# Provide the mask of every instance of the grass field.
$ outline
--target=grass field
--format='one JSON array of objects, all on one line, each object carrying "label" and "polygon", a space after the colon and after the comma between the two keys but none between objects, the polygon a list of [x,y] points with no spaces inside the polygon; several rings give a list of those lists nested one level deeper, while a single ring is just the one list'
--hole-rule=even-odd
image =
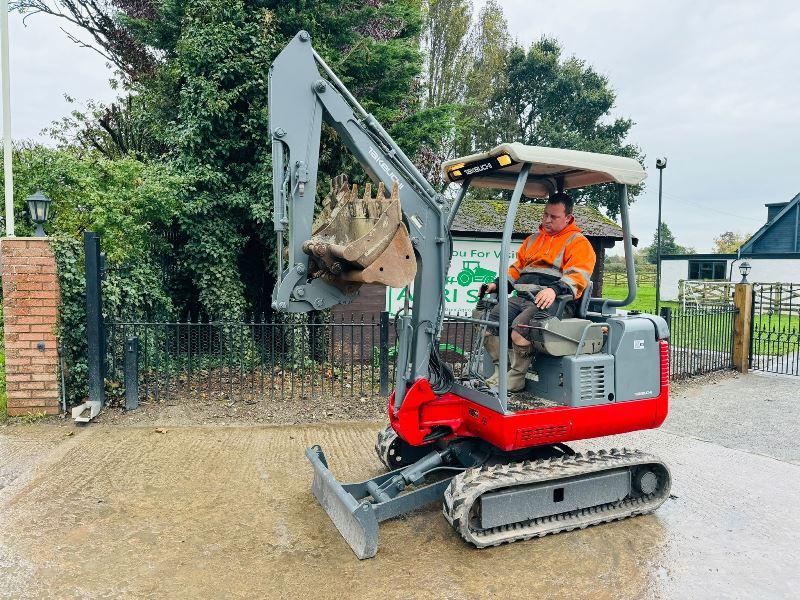
[{"label": "grass field", "polygon": [[[624,309],[629,310],[639,310],[644,312],[653,313],[655,309],[655,286],[638,286],[636,298],[632,304]],[[603,284],[603,295],[605,298],[620,299],[624,299],[627,295],[627,286],[623,285],[616,286]],[[662,306],[668,306],[677,307],[679,303],[669,302],[662,302]]]},{"label": "grass field", "polygon": [[[730,340],[731,314],[712,314],[696,315],[680,313],[680,302],[662,302],[660,306],[667,306],[673,308],[672,343],[682,347],[726,351],[730,350]],[[800,318],[796,315],[765,315],[754,315],[753,334],[756,354],[774,356],[784,355],[797,351],[800,340]],[[655,286],[638,286],[636,300],[627,309],[653,313],[655,309]],[[603,285],[603,295],[608,298],[623,299],[627,294],[627,286]]]},{"label": "grass field", "polygon": [[[730,352],[731,348],[732,315],[728,313],[714,314],[705,313],[698,315],[680,313],[680,304],[676,302],[661,302],[661,307],[670,307],[673,311],[673,317],[671,325],[671,343],[677,347],[718,352]],[[637,296],[633,303],[624,310],[638,310],[649,313],[655,313],[655,286],[641,286],[637,287]],[[603,297],[619,299],[625,298],[627,294],[627,286],[615,286],[603,285]]]}]

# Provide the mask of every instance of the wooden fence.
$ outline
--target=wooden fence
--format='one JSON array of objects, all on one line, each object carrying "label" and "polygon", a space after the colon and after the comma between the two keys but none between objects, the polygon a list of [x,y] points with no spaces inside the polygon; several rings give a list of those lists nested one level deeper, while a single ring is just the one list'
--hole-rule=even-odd
[{"label": "wooden fence", "polygon": [[[603,286],[625,286],[627,283],[627,274],[624,272],[611,272],[605,271],[603,277]],[[644,270],[636,272],[636,282],[638,286],[655,286],[656,282],[656,275],[655,271]]]},{"label": "wooden fence", "polygon": [[734,294],[736,283],[725,281],[685,280],[679,280],[679,300],[683,309],[692,308],[723,306],[729,306],[733,304]]}]

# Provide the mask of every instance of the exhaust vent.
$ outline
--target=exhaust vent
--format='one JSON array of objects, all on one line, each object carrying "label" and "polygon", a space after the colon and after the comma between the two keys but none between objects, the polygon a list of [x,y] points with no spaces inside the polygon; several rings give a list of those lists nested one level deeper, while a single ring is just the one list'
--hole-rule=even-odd
[{"label": "exhaust vent", "polygon": [[607,381],[606,367],[602,365],[580,367],[580,397],[582,405],[599,404],[607,401],[606,395]]},{"label": "exhaust vent", "polygon": [[533,445],[556,439],[560,440],[569,430],[569,425],[547,425],[542,427],[519,429],[517,431],[517,445]]}]

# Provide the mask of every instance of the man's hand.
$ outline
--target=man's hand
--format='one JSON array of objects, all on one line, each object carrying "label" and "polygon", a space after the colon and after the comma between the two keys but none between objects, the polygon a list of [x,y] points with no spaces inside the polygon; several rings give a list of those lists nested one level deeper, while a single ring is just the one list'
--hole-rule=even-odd
[{"label": "man's hand", "polygon": [[494,283],[490,283],[486,288],[486,293],[489,294],[496,292],[497,288],[496,284]]},{"label": "man's hand", "polygon": [[556,298],[556,292],[551,288],[546,288],[537,293],[534,299],[534,302],[537,307],[541,309],[547,309],[552,305]]}]

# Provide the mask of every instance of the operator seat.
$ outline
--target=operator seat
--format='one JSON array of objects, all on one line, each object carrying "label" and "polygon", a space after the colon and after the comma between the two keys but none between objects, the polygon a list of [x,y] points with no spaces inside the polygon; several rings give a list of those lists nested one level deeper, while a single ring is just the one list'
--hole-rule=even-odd
[{"label": "operator seat", "polygon": [[552,356],[564,356],[580,354],[592,354],[600,352],[604,344],[604,339],[602,327],[586,318],[593,285],[590,280],[577,304],[574,318],[562,318],[568,302],[573,301],[572,295],[560,295],[547,311],[551,316],[545,319],[536,319],[532,334],[532,341],[534,349],[538,352]]},{"label": "operator seat", "polygon": [[[575,318],[585,319],[587,314],[593,288],[593,283],[590,279],[582,295],[575,308]],[[548,310],[551,315],[561,319],[569,302],[575,302],[571,294],[559,295]]]}]

